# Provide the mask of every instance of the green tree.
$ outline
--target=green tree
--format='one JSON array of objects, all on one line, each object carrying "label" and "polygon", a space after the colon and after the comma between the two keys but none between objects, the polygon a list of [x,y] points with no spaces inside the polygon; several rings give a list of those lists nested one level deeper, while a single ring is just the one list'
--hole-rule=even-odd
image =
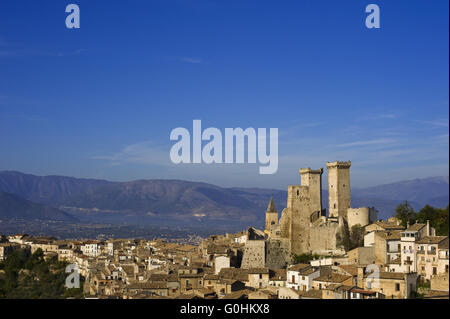
[{"label": "green tree", "polygon": [[416,222],[425,223],[429,221],[431,226],[436,229],[436,235],[448,236],[449,232],[449,209],[448,205],[445,209],[437,208],[433,207],[429,205],[424,206],[416,215]]},{"label": "green tree", "polygon": [[415,221],[415,214],[414,210],[406,200],[405,202],[397,206],[396,211],[395,209],[396,213],[394,216],[400,220],[403,227],[406,227],[408,223],[412,225]]},{"label": "green tree", "polygon": [[294,264],[298,264],[302,263],[303,264],[308,263],[312,260],[319,258],[319,255],[315,254],[311,254],[305,253],[306,254],[294,255],[293,258],[293,262]]},{"label": "green tree", "polygon": [[351,227],[349,242],[350,245],[349,250],[351,250],[357,247],[362,247],[364,244],[364,240],[365,228],[358,224]]},{"label": "green tree", "polygon": [[[0,274],[0,298],[24,298],[28,299],[45,298],[49,299],[66,298],[83,298],[83,293],[82,288],[78,289],[67,289],[65,286],[65,279],[67,275],[65,271],[67,263],[58,261],[54,258],[44,259],[43,251],[39,249],[31,255],[24,249],[19,249],[10,254],[3,263],[4,274]],[[80,278],[80,283],[84,283],[84,278]]]}]

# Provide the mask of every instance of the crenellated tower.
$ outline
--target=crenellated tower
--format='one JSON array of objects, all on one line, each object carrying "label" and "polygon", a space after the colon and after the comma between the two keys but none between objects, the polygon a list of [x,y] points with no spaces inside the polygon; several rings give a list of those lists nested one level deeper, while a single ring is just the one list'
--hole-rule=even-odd
[{"label": "crenellated tower", "polygon": [[328,178],[329,206],[329,218],[337,218],[341,217],[347,220],[347,211],[350,207],[350,171],[351,161],[343,162],[336,161],[334,162],[327,162]]}]

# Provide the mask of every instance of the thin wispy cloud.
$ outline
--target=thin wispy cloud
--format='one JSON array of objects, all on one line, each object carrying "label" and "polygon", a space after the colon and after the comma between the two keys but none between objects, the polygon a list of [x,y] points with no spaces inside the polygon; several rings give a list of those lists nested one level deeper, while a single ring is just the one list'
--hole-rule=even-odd
[{"label": "thin wispy cloud", "polygon": [[0,119],[5,119],[3,120],[10,119],[17,120],[36,121],[42,121],[47,120],[47,118],[37,115],[32,115],[14,114],[1,114],[0,112]]},{"label": "thin wispy cloud", "polygon": [[398,140],[392,139],[372,139],[370,140],[366,140],[358,141],[347,143],[333,145],[333,146],[340,147],[351,147],[364,146],[381,144],[382,145],[391,144],[397,141]]},{"label": "thin wispy cloud", "polygon": [[186,57],[182,57],[178,59],[180,60],[180,61],[192,64],[203,64],[207,63],[202,59],[200,58]]},{"label": "thin wispy cloud", "polygon": [[86,49],[77,49],[69,51],[58,51],[60,52],[48,50],[32,49],[18,49],[12,48],[8,46],[4,47],[0,46],[0,56],[5,58],[10,57],[31,57],[40,56],[59,57],[74,56],[79,55],[88,50]]},{"label": "thin wispy cloud", "polygon": [[447,118],[448,119],[444,119],[426,120],[424,121],[420,120],[415,121],[432,127],[433,128],[448,128],[449,126],[449,119]]},{"label": "thin wispy cloud", "polygon": [[140,142],[128,145],[123,148],[118,152],[111,155],[97,155],[90,158],[96,160],[101,160],[109,162],[109,164],[113,166],[130,163],[135,164],[151,164],[167,166],[172,164],[170,160],[169,154],[169,150],[164,150],[163,147],[157,146],[153,143],[149,141]]},{"label": "thin wispy cloud", "polygon": [[374,114],[370,114],[362,116],[357,119],[361,120],[382,120],[395,119],[398,117],[397,114],[396,114],[392,112],[381,112],[383,113]]}]

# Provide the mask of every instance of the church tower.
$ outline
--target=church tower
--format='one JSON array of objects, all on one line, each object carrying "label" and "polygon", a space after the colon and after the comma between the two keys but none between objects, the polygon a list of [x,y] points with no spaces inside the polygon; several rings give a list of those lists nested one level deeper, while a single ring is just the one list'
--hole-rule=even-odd
[{"label": "church tower", "polygon": [[347,211],[350,206],[350,170],[351,162],[340,162],[336,161],[334,162],[327,162],[328,178],[329,206],[329,218],[337,218],[341,217],[347,220]]},{"label": "church tower", "polygon": [[271,227],[278,225],[278,212],[275,205],[273,198],[272,196],[271,198],[266,211],[266,219],[265,230],[268,232],[270,232]]}]

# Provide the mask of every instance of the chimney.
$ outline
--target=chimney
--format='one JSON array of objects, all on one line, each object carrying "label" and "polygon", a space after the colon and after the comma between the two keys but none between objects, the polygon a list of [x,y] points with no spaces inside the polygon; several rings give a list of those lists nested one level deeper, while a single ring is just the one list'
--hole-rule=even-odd
[{"label": "chimney", "polygon": [[426,231],[426,236],[430,236],[431,235],[430,232],[430,225],[429,220],[427,220]]},{"label": "chimney", "polygon": [[406,227],[408,229],[410,227],[410,223],[408,219]]}]

